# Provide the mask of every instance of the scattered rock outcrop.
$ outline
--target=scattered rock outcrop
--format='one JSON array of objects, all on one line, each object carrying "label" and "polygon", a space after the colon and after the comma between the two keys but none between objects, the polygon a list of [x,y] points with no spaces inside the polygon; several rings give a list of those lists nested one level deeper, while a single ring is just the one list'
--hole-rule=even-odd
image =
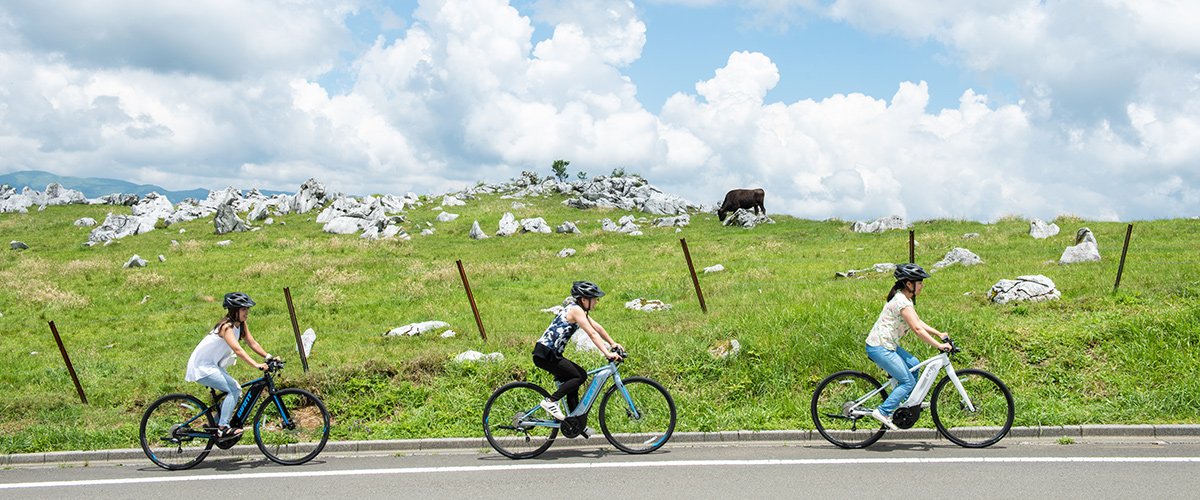
[{"label": "scattered rock outcrop", "polygon": [[385,333],[384,336],[415,336],[433,330],[443,328],[448,328],[450,324],[437,320],[415,323],[395,328]]},{"label": "scattered rock outcrop", "polygon": [[1030,223],[1029,235],[1036,239],[1045,239],[1059,234],[1060,229],[1056,224],[1052,223],[1048,224],[1040,219],[1034,218]]},{"label": "scattered rock outcrop", "polygon": [[775,224],[773,220],[764,214],[755,215],[752,211],[744,209],[738,209],[726,218],[722,224],[726,226],[739,226],[745,228],[753,228],[761,224]]},{"label": "scattered rock outcrop", "polygon": [[993,286],[988,293],[988,297],[992,302],[1000,304],[1025,301],[1034,302],[1059,299],[1062,295],[1051,279],[1042,275],[1019,276],[1014,280],[1003,279]]},{"label": "scattered rock outcrop", "polygon": [[937,270],[956,264],[964,266],[970,266],[984,263],[980,257],[969,250],[961,247],[956,247],[947,253],[941,261],[933,264],[932,269]]},{"label": "scattered rock outcrop", "polygon": [[625,307],[632,310],[647,311],[645,312],[668,310],[672,308],[672,306],[656,299],[637,298],[625,303]]},{"label": "scattered rock outcrop", "polygon": [[907,229],[909,226],[903,217],[896,215],[883,217],[870,223],[858,222],[854,222],[851,227],[852,231],[858,233],[881,233],[890,230],[894,230]]},{"label": "scattered rock outcrop", "polygon": [[1070,264],[1083,262],[1100,261],[1101,257],[1098,248],[1097,242],[1092,232],[1089,228],[1085,227],[1077,230],[1076,244],[1065,249],[1059,260],[1059,264]]}]

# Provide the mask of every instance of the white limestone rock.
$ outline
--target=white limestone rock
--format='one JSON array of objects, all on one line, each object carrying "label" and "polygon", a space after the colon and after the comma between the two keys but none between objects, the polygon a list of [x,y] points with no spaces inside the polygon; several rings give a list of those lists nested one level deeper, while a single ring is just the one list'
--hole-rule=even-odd
[{"label": "white limestone rock", "polygon": [[560,258],[565,258],[573,256],[576,254],[576,250],[572,248],[564,248],[556,255]]},{"label": "white limestone rock", "polygon": [[472,239],[479,240],[486,239],[489,237],[481,229],[477,220],[473,224],[468,236]]},{"label": "white limestone rock", "polygon": [[415,336],[433,330],[443,328],[448,328],[450,324],[437,320],[415,323],[395,328],[384,334],[384,336]]},{"label": "white limestone rock", "polygon": [[1052,223],[1048,224],[1040,219],[1033,219],[1030,223],[1029,235],[1036,239],[1045,239],[1059,234],[1060,229],[1056,224]]},{"label": "white limestone rock", "polygon": [[625,308],[633,310],[645,311],[647,312],[668,310],[672,308],[672,306],[656,299],[637,298],[625,303]]},{"label": "white limestone rock", "polygon": [[851,228],[853,232],[860,233],[880,233],[890,230],[907,229],[909,226],[903,217],[896,215],[883,217],[870,223],[854,222]]},{"label": "white limestone rock", "polygon": [[510,236],[514,234],[519,230],[520,226],[511,212],[506,212],[499,222],[499,228],[496,234],[498,236]]},{"label": "white limestone rock", "polygon": [[724,271],[725,267],[721,264],[716,264],[716,265],[704,268],[703,271],[704,274],[719,272]]},{"label": "white limestone rock", "polygon": [[932,267],[933,271],[957,264],[964,266],[970,266],[984,263],[981,258],[969,250],[961,247],[956,247],[947,253],[942,260],[936,263]]},{"label": "white limestone rock", "polygon": [[1084,262],[1092,262],[1101,260],[1101,256],[1099,252],[1097,242],[1092,232],[1089,228],[1085,227],[1077,230],[1076,244],[1065,249],[1059,260],[1059,264],[1070,264]]},{"label": "white limestone rock", "polygon": [[1056,300],[1061,297],[1061,293],[1050,278],[1042,275],[1028,275],[1019,277],[1015,280],[1002,279],[989,290],[988,297],[992,302],[999,304],[1024,301],[1035,302],[1050,300]]}]

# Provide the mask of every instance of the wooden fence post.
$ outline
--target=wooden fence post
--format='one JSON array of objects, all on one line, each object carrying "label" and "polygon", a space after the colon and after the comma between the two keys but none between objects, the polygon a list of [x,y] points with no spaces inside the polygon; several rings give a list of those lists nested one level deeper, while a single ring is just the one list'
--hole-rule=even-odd
[{"label": "wooden fence post", "polygon": [[72,363],[68,355],[55,324],[53,321],[49,321],[49,325],[65,363],[72,378],[74,385],[83,404],[89,404]]},{"label": "wooden fence post", "polygon": [[309,369],[307,359],[307,355],[304,348],[293,303],[293,300],[290,291],[290,287],[284,287],[285,297],[293,328],[298,351],[302,361],[303,369],[306,374]]},{"label": "wooden fence post", "polygon": [[474,315],[481,337],[486,342],[487,339],[486,334],[479,312],[477,305],[475,300],[463,265],[461,260],[457,260],[456,263]]},{"label": "wooden fence post", "polygon": [[702,292],[689,250],[685,239],[681,237],[680,241],[691,276],[692,281],[697,294],[700,305],[704,313],[708,312],[704,297]]}]

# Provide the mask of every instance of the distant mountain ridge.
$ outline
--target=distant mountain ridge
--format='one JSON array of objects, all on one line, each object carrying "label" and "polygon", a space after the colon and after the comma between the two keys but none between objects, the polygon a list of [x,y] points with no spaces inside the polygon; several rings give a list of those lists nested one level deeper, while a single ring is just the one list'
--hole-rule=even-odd
[{"label": "distant mountain ridge", "polygon": [[[26,170],[0,175],[0,184],[6,184],[19,190],[26,186],[39,191],[44,190],[48,184],[56,182],[67,188],[81,191],[88,199],[114,193],[145,195],[151,192],[156,192],[176,203],[186,198],[205,199],[211,190],[202,188],[180,191],[171,191],[155,185],[145,184],[138,184],[116,179],[88,177],[61,176],[49,172],[33,170]],[[260,190],[264,195],[271,196],[277,194],[293,194],[281,191]]]}]

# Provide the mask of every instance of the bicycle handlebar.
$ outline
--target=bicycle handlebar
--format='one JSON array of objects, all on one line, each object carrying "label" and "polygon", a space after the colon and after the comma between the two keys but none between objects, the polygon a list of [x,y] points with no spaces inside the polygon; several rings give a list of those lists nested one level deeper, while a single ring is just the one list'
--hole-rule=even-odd
[{"label": "bicycle handlebar", "polygon": [[629,357],[628,353],[621,349],[615,347],[611,347],[609,351],[615,353],[621,358],[613,362],[620,362]]},{"label": "bicycle handlebar", "polygon": [[949,354],[953,354],[961,352],[961,349],[957,347],[952,339],[948,335],[942,340],[945,342],[950,344],[952,348],[948,352]]}]

